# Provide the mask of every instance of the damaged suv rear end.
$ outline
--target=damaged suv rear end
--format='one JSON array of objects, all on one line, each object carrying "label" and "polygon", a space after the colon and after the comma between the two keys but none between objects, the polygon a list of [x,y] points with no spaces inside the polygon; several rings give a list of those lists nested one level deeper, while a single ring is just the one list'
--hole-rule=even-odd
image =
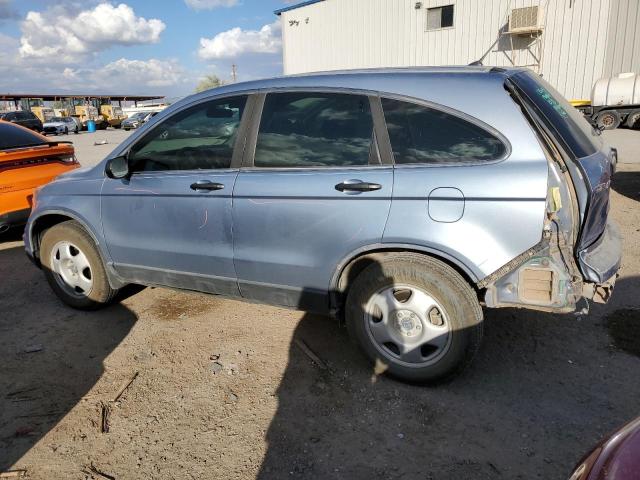
[{"label": "damaged suv rear end", "polygon": [[588,311],[588,302],[606,303],[611,296],[621,261],[622,242],[618,227],[608,218],[610,184],[617,164],[617,151],[603,143],[598,130],[594,128],[558,93],[546,82],[530,71],[515,71],[506,80],[504,85],[533,128],[549,162],[548,189],[542,241],[508,264],[479,282],[478,287],[486,289],[485,302],[488,307],[520,306],[554,312]]}]

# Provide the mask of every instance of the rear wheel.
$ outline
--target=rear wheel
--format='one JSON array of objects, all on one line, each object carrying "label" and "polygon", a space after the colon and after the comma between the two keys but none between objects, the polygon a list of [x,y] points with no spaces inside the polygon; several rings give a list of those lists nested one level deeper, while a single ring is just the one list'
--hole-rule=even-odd
[{"label": "rear wheel", "polygon": [[77,309],[90,310],[101,308],[109,303],[118,291],[110,287],[102,259],[91,237],[80,224],[74,221],[67,221],[52,227],[43,234],[41,244],[40,258],[47,281],[58,297],[67,304]]},{"label": "rear wheel", "polygon": [[599,113],[595,119],[597,125],[600,129],[609,130],[615,129],[619,127],[621,120],[620,116],[617,111],[613,110],[608,110]]},{"label": "rear wheel", "polygon": [[479,347],[482,335],[482,312],[474,290],[454,269],[436,259],[416,254],[394,254],[367,267],[358,275],[348,293],[345,313],[349,332],[371,360],[377,364],[383,364],[389,374],[403,380],[414,382],[427,382],[443,379],[459,372],[470,363]]},{"label": "rear wheel", "polygon": [[636,109],[631,112],[628,116],[626,120],[626,125],[628,128],[635,129],[640,129],[640,109]]}]

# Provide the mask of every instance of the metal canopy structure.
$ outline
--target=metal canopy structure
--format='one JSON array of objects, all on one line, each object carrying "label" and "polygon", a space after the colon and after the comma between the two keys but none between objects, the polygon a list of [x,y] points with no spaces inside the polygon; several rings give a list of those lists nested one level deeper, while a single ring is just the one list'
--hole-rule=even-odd
[{"label": "metal canopy structure", "polygon": [[165,98],[165,96],[155,95],[114,95],[92,94],[71,94],[67,93],[61,94],[49,94],[27,93],[0,93],[0,101],[19,101],[25,99],[40,99],[44,101],[55,101],[65,99],[107,99],[115,101],[135,101],[133,102],[144,101],[157,100]]}]

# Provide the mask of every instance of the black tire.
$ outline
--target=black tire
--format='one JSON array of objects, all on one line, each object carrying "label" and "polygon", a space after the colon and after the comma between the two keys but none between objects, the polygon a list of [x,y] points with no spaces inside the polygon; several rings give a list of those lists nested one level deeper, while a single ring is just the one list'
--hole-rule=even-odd
[{"label": "black tire", "polygon": [[[74,221],[66,221],[50,228],[44,232],[41,242],[40,259],[46,278],[50,286],[59,298],[68,305],[74,308],[84,310],[96,310],[109,304],[118,292],[110,287],[104,265],[98,250],[92,238],[80,224]],[[92,286],[88,292],[78,292],[65,282],[61,275],[54,271],[52,253],[60,242],[70,242],[85,256],[89,263]]]},{"label": "black tire", "polygon": [[69,131],[68,132],[68,127],[65,127],[65,129],[64,134],[67,135],[68,135]]},{"label": "black tire", "polygon": [[74,134],[75,132],[76,136],[79,132],[79,129],[76,125],[75,130]]},{"label": "black tire", "polygon": [[595,118],[595,122],[600,129],[608,130],[612,130],[617,128],[620,126],[621,120],[620,116],[618,112],[614,110],[606,110],[597,114]]},{"label": "black tire", "polygon": [[631,129],[640,129],[640,109],[636,109],[636,110],[631,111],[626,120],[626,126]]},{"label": "black tire", "polygon": [[[483,314],[475,292],[460,274],[448,265],[428,256],[410,253],[392,254],[368,266],[358,275],[349,289],[345,309],[346,324],[351,338],[355,340],[373,363],[386,367],[385,372],[403,381],[422,383],[438,381],[454,376],[470,364],[481,343],[483,327]],[[398,285],[408,285],[429,294],[442,308],[446,321],[442,322],[447,328],[447,345],[430,361],[408,365],[400,360],[398,355],[385,346],[378,343],[370,332],[371,312],[367,312],[376,293]],[[426,331],[432,325],[425,325],[431,314],[424,312],[422,323]],[[441,313],[438,309],[436,315]]]}]

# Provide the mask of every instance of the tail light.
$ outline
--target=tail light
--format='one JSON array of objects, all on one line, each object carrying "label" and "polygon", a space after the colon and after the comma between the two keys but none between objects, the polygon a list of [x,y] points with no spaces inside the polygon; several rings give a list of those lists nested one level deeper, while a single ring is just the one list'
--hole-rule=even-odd
[{"label": "tail light", "polygon": [[28,167],[54,163],[62,163],[66,165],[79,165],[79,163],[74,155],[64,155],[60,156],[33,158],[10,161],[0,163],[0,171],[5,170]]}]

